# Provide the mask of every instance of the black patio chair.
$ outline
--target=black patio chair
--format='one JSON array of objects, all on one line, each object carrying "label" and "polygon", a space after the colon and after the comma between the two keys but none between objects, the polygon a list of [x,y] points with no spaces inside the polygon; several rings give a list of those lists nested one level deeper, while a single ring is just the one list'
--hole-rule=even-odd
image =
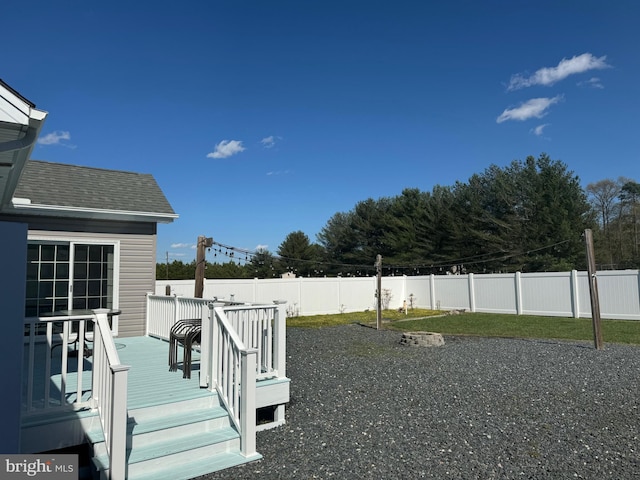
[{"label": "black patio chair", "polygon": [[170,337],[169,341],[170,345],[169,354],[169,371],[177,371],[178,367],[178,346],[183,345],[183,378],[191,378],[191,372],[192,350],[194,344],[200,344],[201,340],[201,319],[187,319],[180,320],[174,324],[170,331]]}]

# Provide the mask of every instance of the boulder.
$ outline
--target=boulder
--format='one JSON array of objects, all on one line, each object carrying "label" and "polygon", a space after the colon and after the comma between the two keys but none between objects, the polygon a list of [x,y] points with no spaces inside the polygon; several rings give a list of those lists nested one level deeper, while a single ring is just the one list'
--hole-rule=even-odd
[{"label": "boulder", "polygon": [[427,332],[404,332],[400,341],[401,344],[409,346],[443,346],[445,342],[441,334],[437,333]]}]

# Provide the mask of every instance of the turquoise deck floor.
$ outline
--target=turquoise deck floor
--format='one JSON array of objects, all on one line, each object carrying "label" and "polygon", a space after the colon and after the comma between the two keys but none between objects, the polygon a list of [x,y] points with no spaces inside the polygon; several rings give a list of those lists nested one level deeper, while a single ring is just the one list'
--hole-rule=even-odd
[{"label": "turquoise deck floor", "polygon": [[[199,352],[193,352],[191,379],[183,379],[182,374],[182,350],[179,350],[179,369],[175,372],[169,372],[168,361],[169,344],[165,341],[149,337],[115,338],[118,355],[122,364],[130,366],[128,377],[128,408],[132,409],[185,400],[212,395],[210,391],[199,387]],[[33,405],[40,408],[43,404],[44,388],[45,348],[41,345],[36,349],[35,364],[35,379],[33,398]],[[50,380],[51,398],[50,405],[59,404],[61,379],[60,370],[60,351],[58,347],[52,358],[51,382]],[[83,399],[88,398],[91,384],[91,357],[83,359]],[[75,389],[77,381],[77,357],[70,357],[67,378],[67,392]],[[23,387],[23,410],[26,405],[27,387],[25,377]],[[76,394],[67,394],[67,401],[73,401]],[[28,363],[25,357],[24,366]]]}]

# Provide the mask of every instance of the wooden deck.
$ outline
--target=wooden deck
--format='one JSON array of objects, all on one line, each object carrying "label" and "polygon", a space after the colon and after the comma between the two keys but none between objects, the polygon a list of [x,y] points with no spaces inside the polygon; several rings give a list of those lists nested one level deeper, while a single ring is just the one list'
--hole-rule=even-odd
[{"label": "wooden deck", "polygon": [[[150,337],[130,337],[132,338],[115,339],[119,357],[122,363],[131,367],[129,371],[128,406],[129,410],[203,397],[213,395],[207,389],[199,388],[199,353],[194,351],[191,379],[183,379],[182,362],[178,366],[178,372],[169,372],[168,360],[169,346],[168,342]],[[182,352],[180,351],[178,359],[182,360]]]},{"label": "wooden deck", "polygon": [[[182,378],[182,363],[179,363],[177,372],[170,372],[168,365],[169,342],[149,337],[115,338],[118,354],[122,363],[131,367],[129,373],[127,406],[129,410],[203,397],[210,396],[211,392],[199,387],[199,353],[194,351],[191,379]],[[33,399],[34,408],[30,413],[40,415],[46,414],[43,409],[45,364],[45,349],[42,345],[36,352]],[[59,347],[54,350],[51,361],[50,406],[60,406],[60,394],[62,379],[60,364],[61,351]],[[90,393],[91,381],[91,357],[83,359],[83,373],[82,380],[83,400],[87,400]],[[66,382],[67,392],[75,390],[77,382],[77,357],[70,355]],[[25,377],[23,388],[23,411],[26,407],[27,386]],[[67,402],[75,402],[75,393],[66,393]],[[183,359],[181,350],[178,359]]]},{"label": "wooden deck", "polygon": [[[199,352],[193,352],[191,379],[183,379],[182,364],[182,350],[179,351],[179,359],[178,372],[169,372],[168,359],[169,345],[167,341],[147,336],[115,339],[116,348],[122,364],[129,365],[127,406],[128,410],[165,405],[169,407],[173,403],[210,397],[217,395],[199,386]],[[26,412],[27,381],[23,378],[23,426],[45,423],[61,418],[60,408],[43,409],[45,348],[41,346],[36,350],[34,376],[36,380],[33,392],[33,410]],[[257,381],[257,408],[289,402],[289,379],[276,378]],[[52,356],[50,387],[51,392],[50,407],[60,406],[60,389],[61,383],[60,364],[61,348],[57,348]],[[91,384],[91,358],[82,357],[84,372],[82,378],[83,401],[89,399]],[[77,357],[70,356],[66,382],[68,386],[67,391],[72,391],[77,383]],[[72,413],[75,418],[96,415],[86,408]],[[66,398],[69,403],[75,401],[75,393],[67,393]]]}]

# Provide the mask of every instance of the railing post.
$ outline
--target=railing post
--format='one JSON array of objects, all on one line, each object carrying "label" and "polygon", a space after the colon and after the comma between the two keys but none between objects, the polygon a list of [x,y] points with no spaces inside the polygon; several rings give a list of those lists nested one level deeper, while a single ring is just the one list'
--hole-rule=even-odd
[{"label": "railing post", "polygon": [[212,331],[212,316],[214,313],[212,309],[212,304],[203,304],[201,308],[201,344],[200,377],[200,388],[210,387],[211,382],[210,380],[212,375],[211,368],[211,357],[214,350],[212,342],[213,342]]},{"label": "railing post", "polygon": [[112,431],[110,437],[110,480],[125,480],[127,477],[127,460],[126,456],[127,434],[127,394],[128,374],[129,366],[123,365],[117,365],[110,368],[113,382],[111,403],[112,407],[112,417],[111,421]]},{"label": "railing post", "polygon": [[180,320],[179,315],[179,300],[177,295],[173,297],[174,303],[174,314],[173,323],[168,327],[170,328],[177,323],[178,320]]},{"label": "railing post", "polygon": [[275,314],[273,332],[273,359],[274,363],[273,367],[277,372],[278,377],[284,378],[286,375],[286,300],[273,300],[277,307]]},{"label": "railing post", "polygon": [[147,292],[146,295],[146,308],[145,315],[146,313],[145,324],[145,335],[149,335],[149,327],[150,319],[151,313],[150,315],[151,303],[150,298],[151,292]]},{"label": "railing post", "polygon": [[219,381],[218,376],[218,363],[221,352],[219,352],[220,344],[220,329],[216,315],[215,308],[224,306],[224,302],[214,302],[208,304],[209,315],[211,319],[211,350],[209,353],[209,359],[206,360],[209,362],[209,391],[215,391]]},{"label": "railing post", "polygon": [[252,456],[256,454],[256,379],[257,357],[257,349],[241,350],[241,397],[242,401],[241,422],[241,454],[246,457]]}]

